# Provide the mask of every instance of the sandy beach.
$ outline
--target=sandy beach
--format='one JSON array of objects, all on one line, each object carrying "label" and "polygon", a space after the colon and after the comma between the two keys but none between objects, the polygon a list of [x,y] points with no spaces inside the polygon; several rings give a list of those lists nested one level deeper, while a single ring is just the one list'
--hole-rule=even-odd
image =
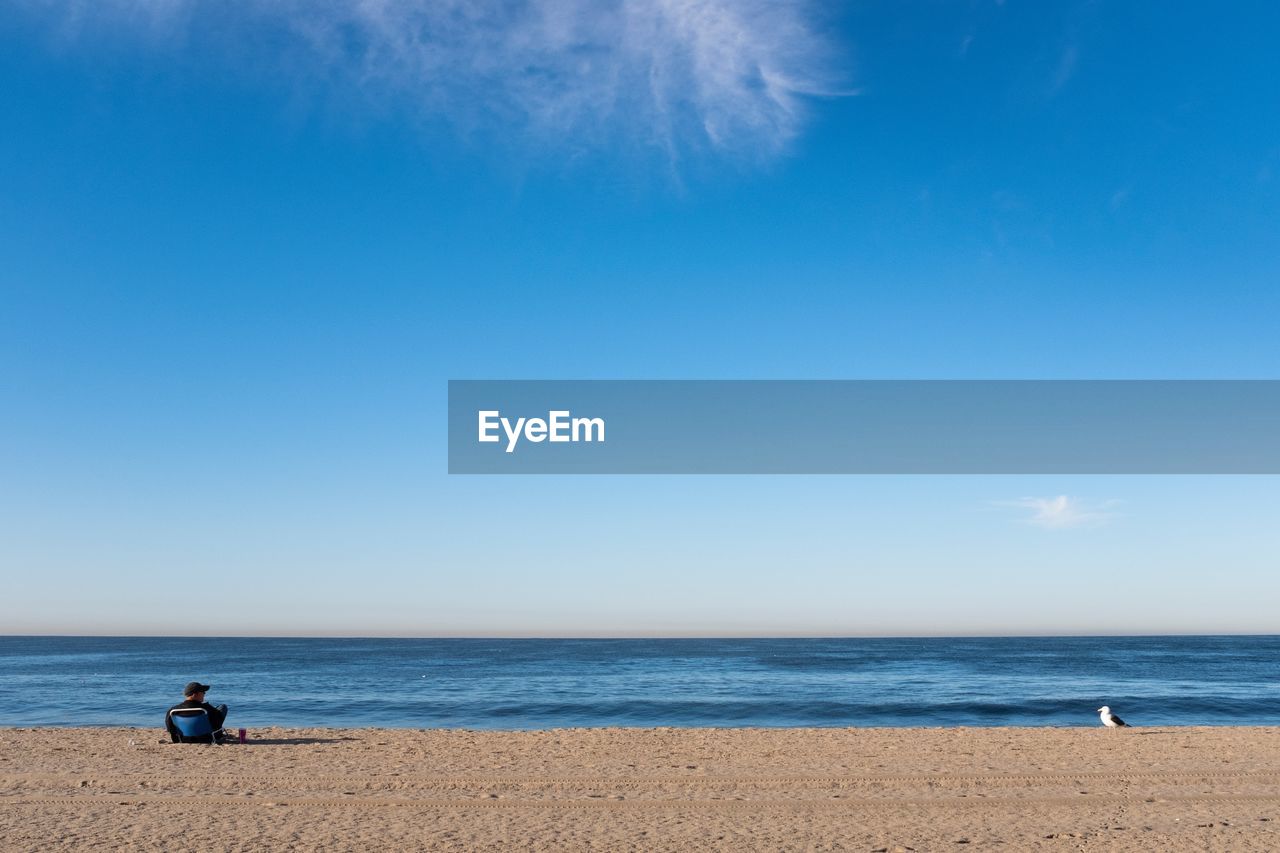
[{"label": "sandy beach", "polygon": [[259,729],[244,746],[170,745],[158,729],[0,729],[0,838],[9,850],[102,849],[551,850],[952,850],[998,847],[1008,850],[1272,850],[1280,848],[1280,728],[1149,728],[1145,729],[572,729],[524,732],[358,729]]}]

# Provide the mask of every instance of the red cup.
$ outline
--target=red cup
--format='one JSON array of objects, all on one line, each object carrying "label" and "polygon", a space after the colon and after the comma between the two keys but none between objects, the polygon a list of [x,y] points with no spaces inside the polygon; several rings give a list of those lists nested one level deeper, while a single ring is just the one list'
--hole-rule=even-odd
[{"label": "red cup", "polygon": [[245,744],[247,740],[247,733],[245,728],[239,728],[238,731],[238,739],[240,744]]}]

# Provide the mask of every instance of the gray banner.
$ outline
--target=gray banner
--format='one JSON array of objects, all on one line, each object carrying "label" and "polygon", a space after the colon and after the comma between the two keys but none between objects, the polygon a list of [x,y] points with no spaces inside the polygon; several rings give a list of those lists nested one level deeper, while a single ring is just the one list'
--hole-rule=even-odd
[{"label": "gray banner", "polygon": [[1208,381],[1089,381],[867,380],[845,381],[453,380],[449,382],[449,472],[457,474],[1280,474],[1280,380]]}]

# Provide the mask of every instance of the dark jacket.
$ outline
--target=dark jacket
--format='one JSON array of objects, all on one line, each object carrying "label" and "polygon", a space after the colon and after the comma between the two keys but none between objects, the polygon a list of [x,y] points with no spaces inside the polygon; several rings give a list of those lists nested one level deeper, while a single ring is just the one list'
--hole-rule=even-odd
[{"label": "dark jacket", "polygon": [[[208,703],[199,703],[189,699],[171,707],[169,711],[186,708],[203,708],[209,716],[209,720],[215,732],[221,729],[227,714],[227,705],[214,706]],[[170,718],[170,714],[166,711],[165,722],[166,729],[174,743],[181,742],[182,738],[180,733]],[[213,737],[196,739],[208,743]]]}]

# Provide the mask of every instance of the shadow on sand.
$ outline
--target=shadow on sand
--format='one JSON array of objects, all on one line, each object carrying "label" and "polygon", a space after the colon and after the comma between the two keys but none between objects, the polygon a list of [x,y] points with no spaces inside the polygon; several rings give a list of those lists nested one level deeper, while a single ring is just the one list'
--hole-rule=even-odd
[{"label": "shadow on sand", "polygon": [[331,738],[315,737],[277,738],[256,738],[250,737],[245,743],[241,744],[233,739],[228,745],[235,746],[272,745],[305,745],[334,743],[360,740],[357,738],[344,736]]}]

